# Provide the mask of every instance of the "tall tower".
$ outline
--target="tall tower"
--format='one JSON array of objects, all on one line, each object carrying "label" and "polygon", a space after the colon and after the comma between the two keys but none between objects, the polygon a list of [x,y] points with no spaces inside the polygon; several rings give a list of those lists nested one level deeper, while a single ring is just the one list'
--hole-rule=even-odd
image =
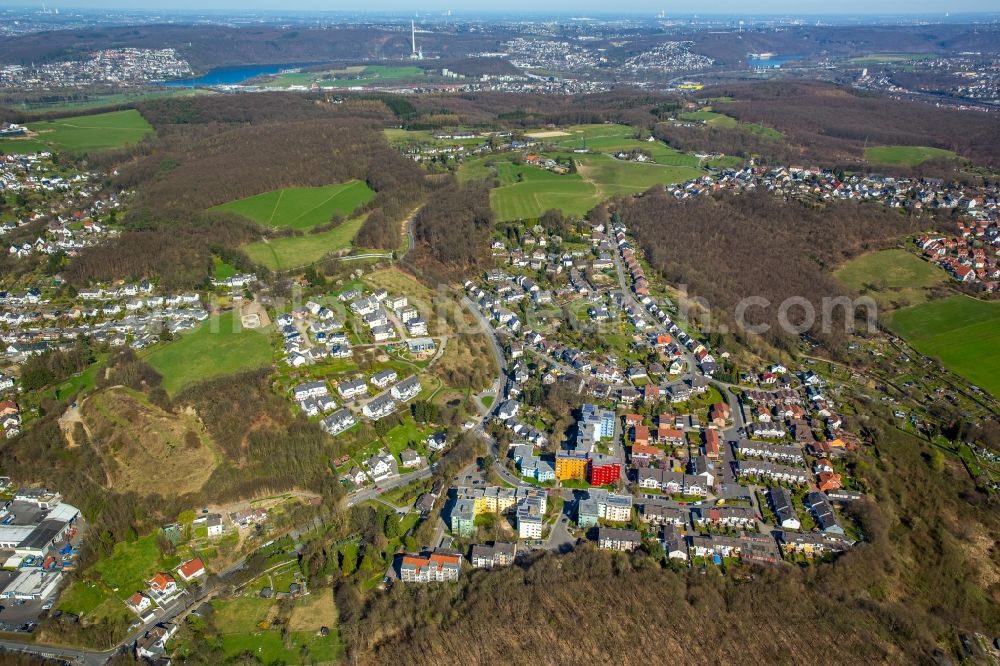
[{"label": "tall tower", "polygon": [[417,58],[418,56],[415,34],[415,22],[411,19],[411,58]]}]

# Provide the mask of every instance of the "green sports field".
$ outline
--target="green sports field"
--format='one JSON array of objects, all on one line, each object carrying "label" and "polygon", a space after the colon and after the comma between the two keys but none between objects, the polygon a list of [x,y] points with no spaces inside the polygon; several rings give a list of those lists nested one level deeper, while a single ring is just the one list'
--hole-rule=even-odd
[{"label": "green sports field", "polygon": [[888,320],[888,327],[901,336],[921,353],[937,359],[946,367],[996,396],[1000,396],[1000,302],[984,302],[962,294],[902,309],[892,314]]},{"label": "green sports field", "polygon": [[250,243],[241,248],[252,261],[275,271],[280,271],[303,267],[323,259],[328,253],[351,248],[353,239],[365,220],[363,216],[344,222],[331,230],[315,234],[286,237]]},{"label": "green sports field", "polygon": [[865,157],[868,162],[876,164],[914,166],[918,165],[929,160],[941,158],[948,159],[958,159],[957,155],[951,151],[937,148],[922,146],[879,146],[867,148],[865,152]]},{"label": "green sports field", "polygon": [[237,214],[248,218],[264,226],[307,230],[330,221],[334,213],[347,217],[360,205],[369,202],[375,194],[364,182],[353,180],[348,182],[320,187],[294,187],[271,191],[215,206],[209,210]]},{"label": "green sports field", "polygon": [[948,278],[943,270],[921,259],[913,253],[900,249],[888,249],[859,256],[843,265],[834,272],[836,279],[853,291],[869,296],[875,300],[881,309],[890,309],[920,304],[927,301],[929,289],[947,282]]},{"label": "green sports field", "polygon": [[[36,133],[34,141],[56,151],[65,151],[75,153],[82,153],[114,149],[137,143],[154,131],[152,127],[134,108],[129,110],[35,122],[27,124],[28,129]],[[11,139],[0,142],[0,151],[9,150],[27,151],[21,144],[27,145],[28,141]]]},{"label": "green sports field", "polygon": [[236,373],[240,371],[269,365],[272,360],[272,351],[268,328],[245,330],[240,326],[238,318],[230,311],[205,322],[197,329],[180,335],[172,342],[154,347],[145,360],[163,377],[162,386],[172,396],[186,386],[202,380]]}]

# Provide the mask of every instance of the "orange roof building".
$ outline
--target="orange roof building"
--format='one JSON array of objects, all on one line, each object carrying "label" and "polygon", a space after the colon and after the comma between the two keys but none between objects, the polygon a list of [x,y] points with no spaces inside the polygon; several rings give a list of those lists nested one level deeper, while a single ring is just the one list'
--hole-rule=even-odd
[{"label": "orange roof building", "polygon": [[206,575],[206,571],[201,558],[194,558],[182,564],[177,570],[180,577],[186,582],[199,577]]}]

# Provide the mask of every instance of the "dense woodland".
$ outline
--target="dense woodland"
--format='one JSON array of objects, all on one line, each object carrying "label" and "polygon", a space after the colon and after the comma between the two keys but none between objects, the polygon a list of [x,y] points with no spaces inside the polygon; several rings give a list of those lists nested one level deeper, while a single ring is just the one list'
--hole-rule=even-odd
[{"label": "dense woodland", "polygon": [[763,123],[784,133],[787,141],[802,148],[809,159],[862,158],[865,145],[907,145],[930,146],[951,150],[979,164],[994,166],[1000,165],[1000,123],[995,114],[940,108],[924,103],[898,100],[818,83],[769,82],[771,83],[722,87],[709,93],[735,97],[733,101],[717,103],[713,108],[748,123]]},{"label": "dense woodland", "polygon": [[488,245],[494,217],[490,204],[488,187],[485,183],[473,182],[461,184],[452,179],[432,192],[426,204],[415,217],[413,227],[415,242],[414,250],[407,257],[407,262],[419,270],[429,279],[449,280],[483,267],[483,262],[489,255]]},{"label": "dense woodland", "polygon": [[[686,285],[688,295],[706,300],[714,319],[734,330],[736,304],[744,297],[761,296],[772,302],[769,308],[753,307],[746,311],[745,320],[750,325],[770,324],[769,341],[787,345],[788,336],[782,333],[777,323],[778,306],[787,298],[801,296],[815,305],[817,315],[822,312],[821,298],[842,295],[842,289],[830,273],[833,267],[856,255],[890,245],[905,236],[934,224],[931,219],[911,216],[878,204],[837,203],[815,208],[795,201],[786,202],[765,192],[697,198],[680,202],[656,187],[638,198],[622,201],[617,209],[624,224],[634,233],[652,267],[660,271],[671,285]],[[842,336],[822,334],[819,315],[812,331],[815,336],[830,341]],[[793,324],[801,322],[801,309],[790,310],[789,317]],[[836,328],[843,334],[843,310],[837,309]]]}]

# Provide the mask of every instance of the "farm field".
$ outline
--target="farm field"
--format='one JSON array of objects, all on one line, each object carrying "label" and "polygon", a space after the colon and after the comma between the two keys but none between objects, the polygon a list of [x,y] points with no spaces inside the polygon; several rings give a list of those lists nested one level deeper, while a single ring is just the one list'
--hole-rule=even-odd
[{"label": "farm field", "polygon": [[[496,162],[495,167],[500,186],[491,191],[491,204],[500,221],[538,217],[550,208],[557,208],[566,214],[582,216],[602,200],[615,196],[639,193],[655,185],[681,182],[703,175],[703,171],[691,166],[677,166],[621,161],[604,154],[574,155],[579,164],[578,173],[560,175],[533,165],[516,165],[510,162]],[[479,160],[465,163],[459,173],[460,180],[493,176],[492,170]]]},{"label": "farm field", "polygon": [[305,230],[330,222],[332,215],[349,216],[359,205],[369,202],[375,194],[364,182],[353,180],[348,182],[321,187],[298,187],[279,189],[222,204],[209,209],[213,211],[234,213],[248,218],[264,226]]},{"label": "farm field", "polygon": [[762,137],[777,140],[782,139],[784,135],[776,129],[760,124],[747,122],[741,123],[732,117],[718,112],[712,111],[710,106],[696,111],[683,113],[678,116],[680,120],[705,122],[705,125],[730,128],[739,128]]},{"label": "farm field", "polygon": [[937,148],[922,146],[898,146],[878,146],[867,148],[865,152],[865,157],[868,162],[878,164],[915,166],[932,159],[942,158],[947,159],[958,159],[957,155],[951,151]]},{"label": "farm field", "polygon": [[54,114],[102,108],[131,102],[146,101],[158,98],[218,94],[208,89],[188,88],[176,88],[169,90],[154,90],[142,92],[130,92],[90,95],[83,95],[81,99],[25,104],[15,104],[11,107],[19,110]]},{"label": "farm field", "polygon": [[272,358],[272,350],[269,335],[270,329],[243,330],[233,312],[229,311],[205,322],[196,330],[182,334],[171,343],[154,348],[146,357],[146,361],[163,377],[162,386],[169,394],[174,395],[187,385],[215,377],[233,374],[240,371],[270,365]]},{"label": "farm field", "polygon": [[245,245],[241,248],[251,260],[275,271],[304,267],[322,259],[331,252],[345,251],[351,249],[353,239],[365,220],[363,216],[344,222],[331,230],[315,234],[278,238],[265,241],[258,241]]},{"label": "farm field", "polygon": [[661,141],[645,141],[634,138],[635,128],[625,125],[607,124],[596,125],[580,125],[567,128],[561,132],[562,136],[556,137],[552,142],[559,148],[569,150],[586,146],[589,150],[603,153],[612,154],[622,150],[628,151],[638,149],[649,153],[657,164],[664,165],[698,167],[698,158],[671,148]]},{"label": "farm field", "polygon": [[[80,153],[113,149],[137,143],[153,132],[152,126],[134,109],[30,123],[27,124],[28,129],[37,133],[35,140],[53,150]],[[8,144],[22,144],[24,140],[11,139],[0,142],[0,150],[5,149]]]},{"label": "farm field", "polygon": [[581,158],[578,170],[583,178],[596,186],[602,198],[639,193],[657,184],[669,184],[686,181],[701,176],[704,172],[692,166],[669,166],[658,164],[640,163],[617,160],[607,155],[592,155]]},{"label": "farm field", "polygon": [[600,201],[601,197],[597,188],[590,182],[585,181],[580,174],[559,175],[535,166],[520,166],[509,163],[499,163],[496,170],[502,186],[491,190],[491,204],[500,221],[539,217],[548,209],[557,208],[568,214],[582,216]]},{"label": "farm field", "polygon": [[923,53],[874,53],[849,59],[852,64],[880,64],[902,62],[909,60],[927,60],[935,57],[931,54]]},{"label": "farm field", "polygon": [[859,256],[843,265],[834,272],[834,276],[845,286],[863,295],[873,297],[881,310],[895,309],[927,302],[929,290],[948,281],[947,275],[939,268],[902,249],[888,249]]},{"label": "farm field", "polygon": [[944,366],[995,396],[1000,396],[1000,303],[980,301],[964,294],[902,309],[892,314],[888,321],[889,328],[901,336],[921,353],[939,360]]},{"label": "farm field", "polygon": [[406,146],[410,144],[428,144],[438,147],[461,146],[468,148],[476,147],[483,143],[485,139],[481,137],[454,139],[439,139],[434,136],[439,132],[428,130],[411,130],[399,128],[385,128],[383,133],[388,142],[397,148]]}]

